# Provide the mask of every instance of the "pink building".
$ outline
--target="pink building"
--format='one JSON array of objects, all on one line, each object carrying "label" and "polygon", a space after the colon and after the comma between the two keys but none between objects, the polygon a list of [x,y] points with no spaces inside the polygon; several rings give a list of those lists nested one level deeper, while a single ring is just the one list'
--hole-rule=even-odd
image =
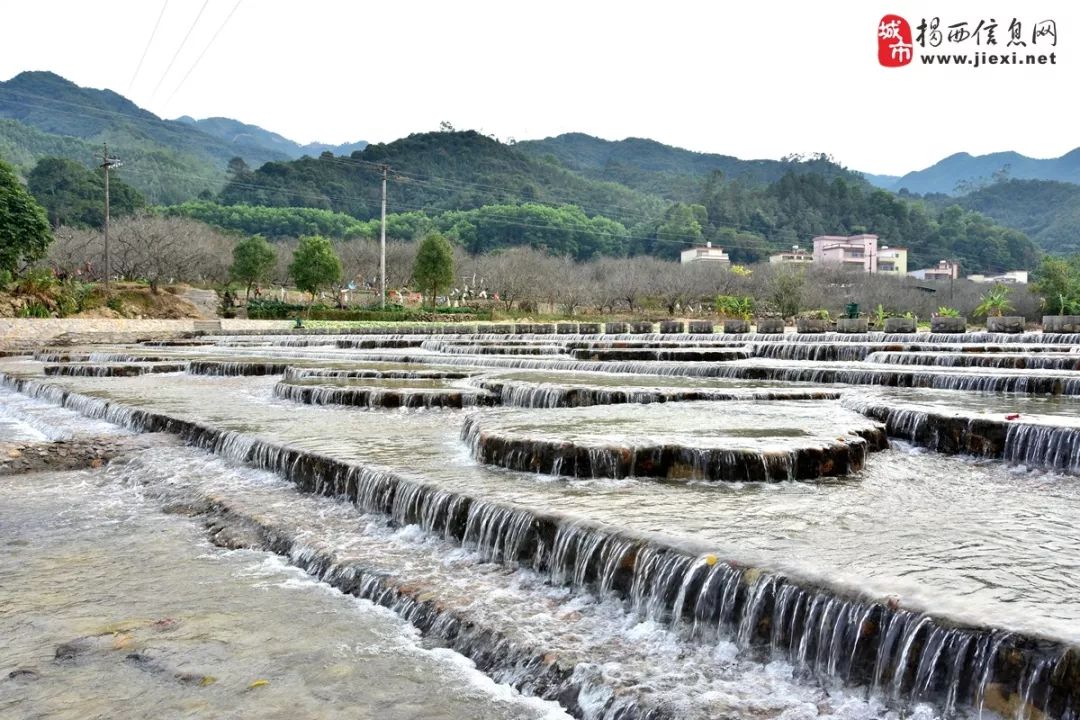
[{"label": "pink building", "polygon": [[850,236],[818,236],[813,239],[814,246],[813,257],[815,263],[834,263],[857,269],[861,268],[866,273],[877,273],[879,256],[878,245],[878,236],[871,234],[859,234]]}]

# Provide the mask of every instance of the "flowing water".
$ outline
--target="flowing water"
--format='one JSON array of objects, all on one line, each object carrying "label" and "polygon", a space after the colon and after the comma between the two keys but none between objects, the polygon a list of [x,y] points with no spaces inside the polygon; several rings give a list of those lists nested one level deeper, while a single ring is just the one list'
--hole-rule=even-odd
[{"label": "flowing water", "polygon": [[0,716],[42,718],[194,717],[331,718],[565,718],[556,704],[523,697],[474,670],[469,661],[449,650],[426,646],[411,627],[393,613],[329,589],[272,553],[248,550],[225,551],[208,544],[200,527],[186,518],[163,516],[150,491],[144,494],[130,476],[139,468],[139,484],[152,480],[154,471],[175,473],[223,469],[192,464],[191,451],[173,449],[134,459],[135,465],[102,471],[33,474],[0,480],[0,522],[5,550],[0,556],[0,631],[5,639],[0,656]]},{"label": "flowing water", "polygon": [[[1074,527],[1080,504],[1080,427],[1074,409],[1080,378],[1072,369],[1072,336],[861,336],[611,336],[493,335],[420,337],[403,335],[220,337],[211,345],[71,349],[0,361],[7,387],[0,399],[0,430],[26,442],[65,438],[78,411],[92,429],[165,430],[207,450],[173,447],[137,451],[71,486],[71,473],[42,474],[43,505],[59,503],[53,485],[135,496],[148,509],[180,498],[210,503],[223,528],[238,522],[261,539],[246,551],[203,550],[210,557],[287,557],[317,593],[393,620],[364,599],[394,611],[424,635],[401,646],[435,664],[423,674],[437,684],[459,672],[477,711],[461,711],[456,693],[434,690],[446,707],[419,707],[411,717],[531,717],[564,711],[586,718],[930,716],[992,712],[1014,717],[1074,717],[1080,707],[1080,629],[1080,537]],[[246,702],[271,684],[244,690],[243,699],[211,699],[225,712],[253,712]],[[192,691],[187,680],[159,695],[164,707]],[[325,677],[330,705],[349,702],[346,691]],[[322,648],[319,629],[308,642],[285,635],[281,644]],[[196,537],[200,520],[169,517]],[[384,664],[373,663],[367,680],[382,683]],[[20,475],[13,492],[34,497]],[[996,360],[929,360],[937,355]],[[405,661],[388,651],[386,668]]]}]

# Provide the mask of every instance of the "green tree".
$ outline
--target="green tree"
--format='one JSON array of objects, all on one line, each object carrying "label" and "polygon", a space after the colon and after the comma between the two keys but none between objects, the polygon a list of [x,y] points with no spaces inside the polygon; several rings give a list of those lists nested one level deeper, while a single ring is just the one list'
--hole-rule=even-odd
[{"label": "green tree", "polygon": [[681,203],[676,203],[669,208],[657,229],[657,248],[663,256],[675,257],[680,251],[701,243],[703,239],[703,228],[708,222],[706,208],[701,205],[689,205]]},{"label": "green tree", "polygon": [[1035,281],[1032,287],[1043,299],[1045,313],[1050,314],[1070,314],[1080,308],[1080,254],[1070,258],[1044,257],[1035,275]]},{"label": "green tree", "polygon": [[21,263],[38,259],[45,254],[52,237],[45,211],[21,183],[10,166],[0,160],[0,269],[14,273]]},{"label": "green tree", "polygon": [[249,298],[251,289],[256,283],[262,282],[269,278],[276,265],[276,254],[268,242],[261,235],[254,235],[238,242],[233,251],[233,262],[230,268],[230,276],[234,280],[245,284],[245,299]]},{"label": "green tree", "polygon": [[[81,227],[101,228],[104,220],[104,181],[102,175],[93,171],[74,161],[61,158],[50,157],[39,160],[27,177],[27,185],[29,190],[46,210],[50,223],[55,227],[66,225]],[[112,174],[110,180],[110,214],[114,217],[130,216],[146,205],[145,200],[139,192]]]},{"label": "green tree", "polygon": [[413,277],[421,289],[430,289],[431,305],[435,306],[439,288],[447,288],[453,283],[453,250],[449,241],[444,236],[432,234],[423,240],[418,250],[413,270]]},{"label": "green tree", "polygon": [[340,280],[342,273],[342,265],[329,240],[321,236],[315,235],[301,238],[288,269],[298,289],[311,293],[313,303],[318,292],[322,289],[332,285]]}]

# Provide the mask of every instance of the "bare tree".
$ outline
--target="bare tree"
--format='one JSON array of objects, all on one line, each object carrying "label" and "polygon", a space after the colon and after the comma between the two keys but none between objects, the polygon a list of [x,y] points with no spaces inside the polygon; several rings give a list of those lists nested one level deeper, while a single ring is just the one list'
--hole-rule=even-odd
[{"label": "bare tree", "polygon": [[102,261],[104,249],[103,235],[101,231],[63,226],[54,232],[54,241],[49,247],[46,261],[58,276],[80,277],[86,280],[99,279],[99,266]]},{"label": "bare tree", "polygon": [[203,223],[180,217],[164,217],[146,214],[120,219],[112,224],[113,241],[112,266],[120,277],[146,280],[155,294],[161,283],[179,280],[198,281],[220,279],[226,277],[231,253],[232,241]]}]

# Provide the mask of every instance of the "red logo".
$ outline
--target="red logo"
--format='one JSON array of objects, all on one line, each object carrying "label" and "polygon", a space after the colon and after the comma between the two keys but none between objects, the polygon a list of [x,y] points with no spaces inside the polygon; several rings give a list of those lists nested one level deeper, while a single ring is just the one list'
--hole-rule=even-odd
[{"label": "red logo", "polygon": [[910,25],[903,17],[893,14],[887,14],[880,21],[877,34],[878,40],[878,59],[881,66],[888,67],[898,67],[906,65],[912,61],[913,53],[913,39]]}]

